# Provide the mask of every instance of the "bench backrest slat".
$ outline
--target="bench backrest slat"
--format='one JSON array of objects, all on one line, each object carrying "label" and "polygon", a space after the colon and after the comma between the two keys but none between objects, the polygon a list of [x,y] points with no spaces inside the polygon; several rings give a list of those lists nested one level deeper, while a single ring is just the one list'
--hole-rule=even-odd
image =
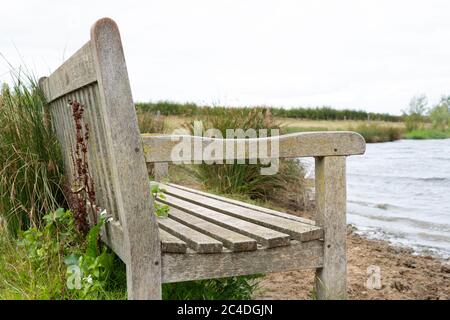
[{"label": "bench backrest slat", "polygon": [[[160,247],[158,229],[154,214],[146,165],[133,101],[119,32],[117,26],[111,19],[106,18],[98,21],[91,29],[91,39],[51,75],[40,80],[40,86],[48,102],[54,128],[62,148],[67,178],[71,179],[74,175],[73,154],[76,141],[76,132],[69,100],[77,100],[85,109],[83,121],[89,126],[88,159],[89,168],[94,180],[98,206],[112,216],[114,225],[120,224],[123,231],[123,247],[120,251],[126,253],[127,272],[130,295],[142,295],[142,290],[155,290],[155,297],[159,294],[160,286],[155,284],[160,282]],[[109,231],[107,223],[106,238]]]}]

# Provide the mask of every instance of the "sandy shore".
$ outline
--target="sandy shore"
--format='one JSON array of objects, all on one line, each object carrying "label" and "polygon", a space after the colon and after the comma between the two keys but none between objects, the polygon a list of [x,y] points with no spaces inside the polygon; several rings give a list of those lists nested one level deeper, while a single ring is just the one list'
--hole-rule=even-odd
[{"label": "sandy shore", "polygon": [[[348,294],[349,299],[431,299],[450,300],[450,262],[441,260],[430,256],[417,256],[410,250],[393,246],[384,241],[370,240],[349,231],[348,240],[348,279],[349,283]],[[259,299],[311,299],[313,294],[314,270],[304,270],[270,274],[265,277],[261,283],[261,288],[254,298]],[[367,289],[365,284],[367,279],[367,268],[372,265],[379,266],[381,270],[381,289]]]}]

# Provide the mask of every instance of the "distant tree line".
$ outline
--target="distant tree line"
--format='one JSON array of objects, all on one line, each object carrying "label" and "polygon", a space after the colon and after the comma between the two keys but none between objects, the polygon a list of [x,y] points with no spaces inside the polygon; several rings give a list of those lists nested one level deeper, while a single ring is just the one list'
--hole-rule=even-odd
[{"label": "distant tree line", "polygon": [[[306,108],[298,107],[289,109],[277,107],[260,107],[265,109],[269,109],[274,116],[283,117],[317,120],[373,120],[398,122],[403,121],[403,117],[392,115],[385,113],[375,113],[358,110],[353,110],[347,109],[339,110],[329,107],[323,106],[325,107]],[[140,111],[158,112],[163,115],[182,115],[186,116],[201,115],[204,111],[211,107],[205,106],[200,106],[194,103],[178,103],[167,101],[159,101],[161,102],[141,103],[137,103],[136,108]]]}]

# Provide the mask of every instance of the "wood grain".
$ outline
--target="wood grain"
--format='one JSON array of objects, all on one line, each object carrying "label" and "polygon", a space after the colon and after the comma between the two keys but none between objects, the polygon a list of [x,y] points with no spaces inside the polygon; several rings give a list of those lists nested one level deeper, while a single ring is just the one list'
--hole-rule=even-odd
[{"label": "wood grain", "polygon": [[171,183],[168,183],[169,186],[190,192],[210,198],[234,204],[242,207],[251,209],[255,210],[280,217],[312,225],[314,225],[317,223],[315,221],[297,216],[292,214],[282,212],[267,208],[236,200],[228,198],[214,194],[202,191]]},{"label": "wood grain", "polygon": [[222,252],[222,243],[181,223],[175,220],[168,218],[159,218],[158,223],[160,228],[177,237],[181,239],[186,242],[188,246],[194,250],[199,253],[213,253]]},{"label": "wood grain", "polygon": [[304,223],[287,219],[262,212],[252,209],[239,206],[228,202],[224,202],[216,199],[200,195],[166,185],[161,185],[172,198],[175,197],[212,210],[240,219],[256,224],[284,233],[288,234],[294,239],[301,241],[306,241],[318,239],[323,236],[323,230],[319,227]]},{"label": "wood grain", "polygon": [[259,249],[255,251],[243,252],[226,252],[214,254],[198,254],[193,252],[189,252],[185,254],[163,254],[162,259],[162,281],[165,283],[215,278],[273,272],[277,272],[300,269],[321,267],[323,262],[323,245],[322,241],[315,240],[308,242],[300,243],[292,240],[292,245],[268,249]]},{"label": "wood grain", "polygon": [[[255,144],[262,144],[266,146],[267,150],[271,150],[273,141],[276,140],[279,146],[279,154],[267,154],[268,158],[272,157],[279,158],[287,158],[350,155],[363,154],[365,151],[365,140],[361,135],[355,132],[339,131],[336,132],[329,131],[325,132],[305,132],[289,134],[270,138],[248,139],[218,139],[203,137],[192,136],[160,135],[159,136],[143,134],[142,137],[145,148],[145,156],[147,162],[174,162],[172,154],[175,146],[184,141],[191,146],[190,152],[186,152],[179,160],[191,163],[195,160],[194,155],[198,157],[202,155],[195,151],[194,146],[198,145],[202,146],[203,150],[211,143],[222,143],[223,151],[216,154],[207,154],[199,160],[207,161],[230,160],[234,160],[254,158],[250,150]],[[238,148],[245,150],[241,155],[237,153]],[[236,150],[232,153],[227,153],[226,150]]]},{"label": "wood grain", "polygon": [[315,169],[316,185],[316,220],[319,226],[323,227],[325,232],[324,237],[324,259],[323,268],[318,269],[316,273],[316,291],[319,299],[345,299],[347,296],[347,268],[346,235],[346,176],[345,157],[321,157],[316,159]]},{"label": "wood grain", "polygon": [[169,217],[191,228],[209,236],[223,243],[223,245],[233,252],[252,251],[257,249],[257,243],[255,240],[241,234],[222,227],[210,222],[187,213],[176,208],[171,207],[169,213]]},{"label": "wood grain", "polygon": [[114,188],[117,192],[115,196],[118,204],[117,208],[124,233],[124,251],[127,255],[127,282],[129,299],[161,299],[161,248],[157,223],[153,211],[152,200],[139,130],[122,46],[119,31],[115,22],[107,17],[96,22],[91,30],[91,48],[99,89],[99,103],[101,115],[105,126],[105,137],[107,154],[111,164],[111,178]]},{"label": "wood grain", "polygon": [[258,241],[262,245],[268,247],[273,247],[289,245],[290,235],[283,233],[240,219],[227,215],[218,212],[171,196],[167,194],[165,199],[160,199],[160,201],[165,203],[172,207],[177,208],[200,218],[211,222],[228,229],[245,235]]}]

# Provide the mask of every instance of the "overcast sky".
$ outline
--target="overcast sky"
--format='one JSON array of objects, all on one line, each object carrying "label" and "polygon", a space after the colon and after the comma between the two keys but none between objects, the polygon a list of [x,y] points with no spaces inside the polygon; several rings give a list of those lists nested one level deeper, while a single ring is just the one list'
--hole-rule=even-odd
[{"label": "overcast sky", "polygon": [[[425,93],[431,102],[437,101],[442,94],[450,94],[450,0],[341,0],[279,1],[214,0],[106,1],[6,0],[1,3],[0,20],[0,52],[16,67],[24,63],[38,76],[47,75],[88,40],[90,27],[97,18],[109,16],[117,22],[121,31],[132,89],[135,101],[149,101],[166,100],[226,105],[331,106],[338,108],[352,108],[397,114],[406,107],[412,95]],[[7,64],[0,60],[0,81],[10,80]]]}]

